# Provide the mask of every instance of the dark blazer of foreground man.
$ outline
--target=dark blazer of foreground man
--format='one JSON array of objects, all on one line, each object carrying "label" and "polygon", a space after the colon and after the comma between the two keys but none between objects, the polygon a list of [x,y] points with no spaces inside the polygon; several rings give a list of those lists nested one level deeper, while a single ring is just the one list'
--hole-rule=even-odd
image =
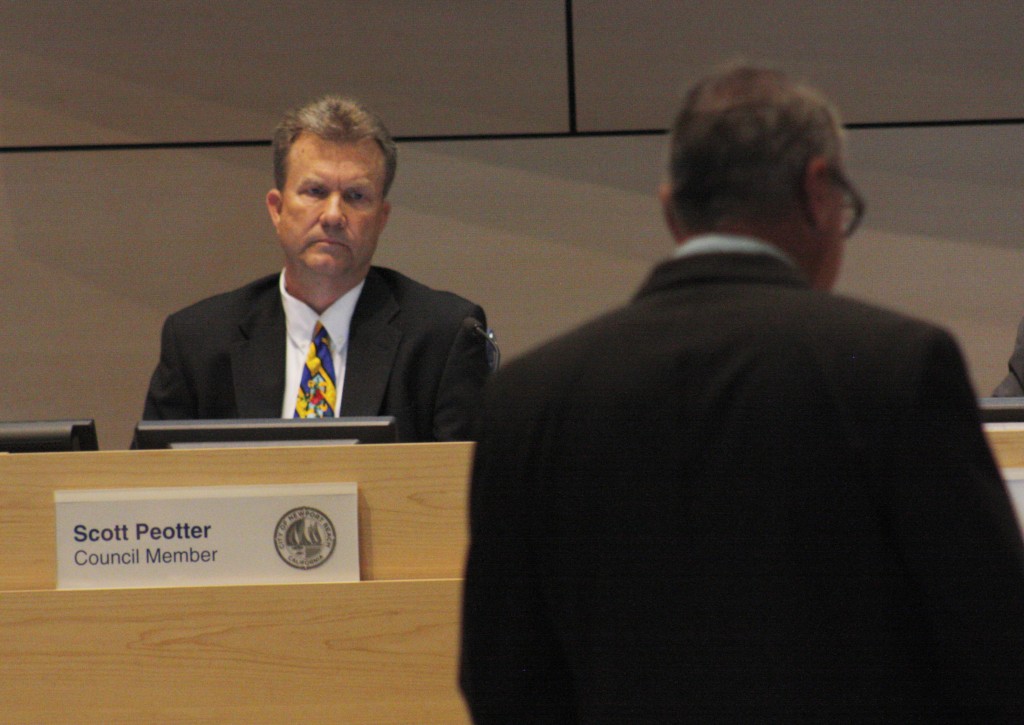
[{"label": "dark blazer of foreground man", "polygon": [[[267,194],[267,206],[285,257],[284,286],[293,299],[311,310],[309,319],[327,311],[348,293],[357,294],[347,338],[346,362],[338,414],[342,416],[396,416],[399,442],[467,439],[470,434],[470,420],[489,370],[483,334],[487,319],[479,306],[452,293],[433,290],[397,272],[370,264],[391,207],[386,197],[396,170],[396,147],[379,117],[350,99],[327,96],[285,116],[274,137],[275,188]],[[160,357],[145,402],[144,419],[277,418],[293,405],[299,389],[285,391],[287,327],[278,274],[184,308],[167,319],[162,332]]]},{"label": "dark blazer of foreground man", "polygon": [[476,723],[863,722],[1024,722],[1024,549],[1007,494],[980,427],[975,401],[955,340],[936,327],[828,293],[837,275],[843,243],[863,208],[844,173],[839,120],[818,94],[766,69],[738,68],[705,79],[690,92],[673,130],[670,183],[661,194],[680,256],[657,266],[632,302],[506,365],[486,389],[471,491],[471,535],[463,607],[461,686]]}]

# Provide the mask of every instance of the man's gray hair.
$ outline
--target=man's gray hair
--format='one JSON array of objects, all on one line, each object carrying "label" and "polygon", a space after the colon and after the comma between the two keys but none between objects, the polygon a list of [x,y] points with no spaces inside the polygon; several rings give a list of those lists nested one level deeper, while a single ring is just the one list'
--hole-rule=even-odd
[{"label": "man's gray hair", "polygon": [[687,95],[673,125],[669,168],[672,193],[672,211],[678,223],[690,233],[712,231],[728,221],[778,221],[800,210],[804,202],[803,177],[809,159],[820,156],[839,166],[842,153],[842,129],[836,109],[815,90],[793,82],[779,71],[749,66],[734,66],[697,82]]},{"label": "man's gray hair", "polygon": [[378,115],[354,99],[328,94],[300,108],[288,112],[275,130],[273,138],[273,157],[275,185],[277,189],[283,189],[286,181],[288,155],[293,143],[303,133],[309,133],[327,141],[338,143],[354,143],[367,139],[375,140],[383,154],[385,167],[383,192],[386,197],[394,179],[397,167],[397,148],[388,130]]}]

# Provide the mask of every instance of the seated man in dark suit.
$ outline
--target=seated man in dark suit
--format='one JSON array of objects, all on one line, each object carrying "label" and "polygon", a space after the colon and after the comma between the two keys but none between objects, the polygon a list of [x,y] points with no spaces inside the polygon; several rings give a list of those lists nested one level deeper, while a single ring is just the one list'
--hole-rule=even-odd
[{"label": "seated man in dark suit", "polygon": [[484,312],[478,305],[448,292],[435,291],[395,271],[370,264],[391,207],[386,197],[396,171],[396,145],[378,116],[350,99],[327,96],[285,116],[273,138],[275,188],[267,194],[266,204],[286,259],[283,271],[197,303],[169,316],[163,327],[160,357],[145,402],[144,419],[246,418],[395,415],[400,442],[467,439],[469,432],[469,415],[489,370]]},{"label": "seated man in dark suit", "polygon": [[1008,361],[1008,371],[1006,376],[991,394],[995,397],[1024,397],[1024,318],[1019,324],[1013,351]]},{"label": "seated man in dark suit", "polygon": [[975,399],[955,340],[935,326],[829,293],[838,273],[843,247],[861,215],[862,203],[845,173],[840,122],[830,105],[816,93],[768,69],[736,68],[705,79],[689,93],[673,128],[670,182],[661,192],[665,216],[677,246],[675,257],[657,266],[632,302],[506,365],[485,387],[470,497],[470,544],[464,589],[461,685],[476,723],[823,723],[1024,722],[1024,546],[1003,482],[981,430]]}]

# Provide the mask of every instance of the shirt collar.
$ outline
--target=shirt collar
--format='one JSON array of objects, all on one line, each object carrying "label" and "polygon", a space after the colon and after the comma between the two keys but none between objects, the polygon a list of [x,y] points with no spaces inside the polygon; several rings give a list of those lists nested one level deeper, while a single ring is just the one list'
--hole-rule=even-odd
[{"label": "shirt collar", "polygon": [[293,344],[303,349],[312,338],[313,332],[318,321],[324,325],[331,339],[333,348],[339,350],[347,344],[351,321],[357,301],[365,284],[365,279],[337,300],[320,315],[305,303],[288,293],[285,286],[285,272],[282,270],[279,280],[280,293],[285,313],[287,333]]},{"label": "shirt collar", "polygon": [[699,235],[678,246],[673,254],[676,259],[701,254],[720,253],[763,254],[775,257],[791,266],[796,266],[791,257],[777,247],[755,237],[727,234],[712,233]]}]

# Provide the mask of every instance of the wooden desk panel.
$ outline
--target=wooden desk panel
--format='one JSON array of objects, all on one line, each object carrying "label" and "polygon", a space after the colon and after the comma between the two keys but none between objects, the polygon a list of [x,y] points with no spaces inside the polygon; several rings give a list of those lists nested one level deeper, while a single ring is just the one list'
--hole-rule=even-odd
[{"label": "wooden desk panel", "polygon": [[456,724],[469,722],[456,683],[460,581],[444,580],[274,586],[105,590],[0,592],[0,720],[15,723],[244,723],[249,724],[299,722]]},{"label": "wooden desk panel", "polygon": [[986,426],[986,436],[999,466],[1004,468],[1024,467],[1024,430],[1015,430],[994,426]]}]

